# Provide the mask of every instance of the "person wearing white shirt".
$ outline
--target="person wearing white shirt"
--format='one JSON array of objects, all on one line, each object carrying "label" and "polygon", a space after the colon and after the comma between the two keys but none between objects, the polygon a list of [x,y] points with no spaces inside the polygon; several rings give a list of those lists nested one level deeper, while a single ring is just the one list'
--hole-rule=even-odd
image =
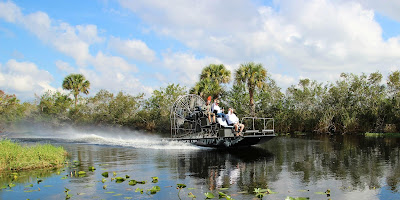
[{"label": "person wearing white shirt", "polygon": [[244,128],[244,124],[239,123],[239,119],[238,118],[234,113],[234,109],[230,108],[229,107],[228,113],[226,118],[228,123],[228,125],[233,125],[235,129],[236,133],[238,131],[240,132],[236,135],[239,136],[243,136],[242,133],[242,132]]}]

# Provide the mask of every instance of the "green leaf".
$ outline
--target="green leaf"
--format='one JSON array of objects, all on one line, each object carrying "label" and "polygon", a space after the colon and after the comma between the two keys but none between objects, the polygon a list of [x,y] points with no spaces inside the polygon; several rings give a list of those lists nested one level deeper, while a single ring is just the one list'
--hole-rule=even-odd
[{"label": "green leaf", "polygon": [[227,196],[228,195],[222,192],[218,192],[219,196],[219,198],[223,198]]},{"label": "green leaf", "polygon": [[104,172],[103,174],[102,172],[102,176],[106,178],[108,178],[109,174],[108,176],[108,172]]},{"label": "green leaf", "polygon": [[125,176],[127,180],[128,179],[131,177],[128,175]]},{"label": "green leaf", "polygon": [[1,186],[0,189],[6,189],[8,187],[6,186]]},{"label": "green leaf", "polygon": [[111,194],[116,192],[113,191],[107,191],[109,192],[104,192],[110,194]]},{"label": "green leaf", "polygon": [[135,180],[130,180],[129,183],[129,185],[133,186],[137,184],[137,181]]},{"label": "green leaf", "polygon": [[85,175],[87,173],[84,171],[80,171],[79,170],[78,175]]},{"label": "green leaf", "polygon": [[125,181],[125,178],[120,177],[116,177],[116,179],[115,177],[116,183],[121,183]]},{"label": "green leaf", "polygon": [[114,177],[118,174],[114,171],[113,174]]},{"label": "green leaf", "polygon": [[69,178],[66,176],[64,176],[60,178],[63,180]]},{"label": "green leaf", "polygon": [[154,194],[160,191],[162,189],[158,186],[154,186],[149,190],[151,194]]},{"label": "green leaf", "polygon": [[24,192],[28,193],[36,191],[34,190],[25,190]]},{"label": "green leaf", "polygon": [[104,178],[103,177],[101,182],[104,183],[106,182],[106,179]]},{"label": "green leaf", "polygon": [[143,189],[138,188],[134,191],[137,192],[141,192],[139,193],[143,194]]},{"label": "green leaf", "polygon": [[185,188],[187,186],[184,184],[177,184],[177,188],[180,189]]},{"label": "green leaf", "polygon": [[315,194],[325,195],[327,193],[323,192],[315,192]]},{"label": "green leaf", "polygon": [[17,186],[15,184],[11,183],[7,185],[9,186],[7,187],[11,187],[10,188]]},{"label": "green leaf", "polygon": [[228,190],[230,188],[220,188],[217,190]]},{"label": "green leaf", "polygon": [[124,199],[131,200],[129,199],[133,199],[133,197],[124,197]]},{"label": "green leaf", "polygon": [[97,169],[96,168],[92,166],[88,168],[89,171],[93,171]]},{"label": "green leaf", "polygon": [[203,194],[206,196],[206,199],[211,199],[215,198],[214,194],[210,192],[207,192]]},{"label": "green leaf", "polygon": [[33,187],[33,184],[28,185],[24,186],[25,187]]},{"label": "green leaf", "polygon": [[145,181],[137,181],[138,184],[145,184],[147,182]]},{"label": "green leaf", "polygon": [[118,193],[120,194],[116,194],[112,196],[122,196],[122,194]]}]

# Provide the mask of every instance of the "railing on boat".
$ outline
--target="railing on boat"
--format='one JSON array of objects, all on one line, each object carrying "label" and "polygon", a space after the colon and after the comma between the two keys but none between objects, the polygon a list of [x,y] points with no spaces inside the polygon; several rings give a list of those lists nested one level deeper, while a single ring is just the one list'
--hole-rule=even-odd
[{"label": "railing on boat", "polygon": [[[268,134],[266,133],[274,134],[274,120],[273,118],[269,118],[251,117],[243,117],[241,121],[241,123],[245,124],[246,130],[245,132],[247,136],[252,134],[255,135],[263,135]],[[250,127],[248,123],[245,123],[250,120],[251,120]]]}]

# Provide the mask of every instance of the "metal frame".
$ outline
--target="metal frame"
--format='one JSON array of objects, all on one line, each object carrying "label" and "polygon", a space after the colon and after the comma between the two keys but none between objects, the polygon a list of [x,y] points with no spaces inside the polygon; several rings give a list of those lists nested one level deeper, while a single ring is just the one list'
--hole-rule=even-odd
[{"label": "metal frame", "polygon": [[[274,119],[272,118],[267,118],[249,117],[243,117],[241,120],[241,122],[242,124],[245,119],[252,119],[252,129],[248,128],[251,130],[246,130],[246,133],[253,133],[255,135],[260,134],[265,135],[266,133],[270,133],[274,134]],[[263,129],[261,130],[255,129],[255,120],[263,120]],[[270,121],[272,121],[272,129],[267,129],[267,126]]]}]

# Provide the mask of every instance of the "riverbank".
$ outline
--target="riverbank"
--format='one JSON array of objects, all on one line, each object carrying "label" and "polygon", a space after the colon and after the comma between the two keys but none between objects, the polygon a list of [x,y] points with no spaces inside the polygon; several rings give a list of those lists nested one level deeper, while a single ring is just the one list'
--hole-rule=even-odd
[{"label": "riverbank", "polygon": [[12,141],[8,139],[0,139],[0,171],[9,170],[21,170],[51,167],[61,166],[64,162],[66,158],[67,154],[63,147],[57,147],[50,144],[37,144],[33,146],[22,146],[18,143]]}]

